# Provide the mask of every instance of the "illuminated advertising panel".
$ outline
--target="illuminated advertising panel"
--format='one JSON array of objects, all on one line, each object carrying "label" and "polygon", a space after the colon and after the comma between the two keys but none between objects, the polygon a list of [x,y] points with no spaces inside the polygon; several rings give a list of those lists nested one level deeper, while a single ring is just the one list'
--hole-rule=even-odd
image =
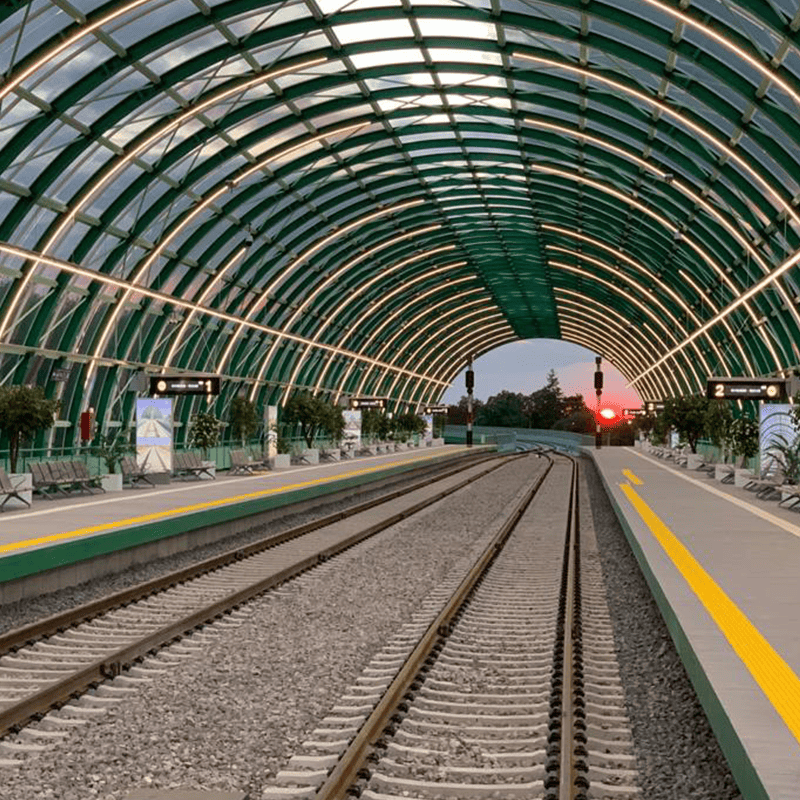
[{"label": "illuminated advertising panel", "polygon": [[173,418],[173,402],[171,398],[136,398],[136,449],[138,466],[146,472],[163,473],[172,473]]}]

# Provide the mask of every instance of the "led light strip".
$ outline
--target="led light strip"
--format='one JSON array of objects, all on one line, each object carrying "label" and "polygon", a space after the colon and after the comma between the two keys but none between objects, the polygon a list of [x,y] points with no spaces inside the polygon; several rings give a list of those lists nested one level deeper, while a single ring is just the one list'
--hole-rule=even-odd
[{"label": "led light strip", "polygon": [[[476,344],[474,340],[470,338],[466,345],[454,353],[442,367],[437,375],[442,376],[452,372],[453,377],[445,381],[439,380],[438,383],[446,383],[448,388],[451,384],[453,379],[463,367],[467,355],[473,355],[477,357],[491,350],[510,342],[519,340],[519,336],[514,332],[506,332],[495,335]],[[417,403],[422,395],[433,393],[434,389],[421,383],[416,390]]]},{"label": "led light strip", "polygon": [[[41,252],[46,255],[66,230],[72,226],[76,217],[103,187],[145,150],[162,137],[204,111],[210,106],[259,83],[324,62],[327,59],[313,59],[305,62],[259,75],[232,88],[218,92],[211,97],[197,105],[193,106],[169,121],[150,136],[105,168],[101,168],[101,174],[97,181],[88,186],[77,198],[72,201],[64,218],[43,244]],[[17,288],[0,325],[0,340],[6,334],[12,317],[32,277],[31,270]],[[9,87],[5,83],[0,90],[0,101],[4,96],[3,91]]]},{"label": "led light strip", "polygon": [[[474,288],[447,297],[443,300],[425,307],[424,313],[416,316],[404,323],[377,352],[381,354],[389,347],[389,342],[410,325],[416,323],[421,316],[433,313],[441,307],[451,303],[455,300],[461,300],[484,290],[478,288]],[[387,317],[382,324],[372,332],[362,347],[362,351],[365,353],[383,329],[403,313],[404,309],[398,308]],[[344,391],[345,383],[352,370],[348,369],[335,388],[337,401]],[[467,302],[461,303],[459,309],[469,308],[478,303],[490,303],[489,298],[480,298]],[[315,393],[319,392],[325,376],[331,365],[330,360],[315,386]],[[417,298],[417,303],[439,290],[437,286],[425,292]],[[383,355],[376,354],[376,358],[380,360]]]},{"label": "led light strip", "polygon": [[[205,301],[227,272],[240,261],[247,251],[248,247],[242,246],[229,260],[227,264],[218,271],[197,300],[197,303],[200,307]],[[170,365],[177,349],[185,333],[191,324],[191,322],[197,312],[193,309],[187,316],[176,333],[172,344],[162,366],[162,372],[166,371]],[[219,375],[219,370],[214,373]]]},{"label": "led light strip", "polygon": [[[231,190],[231,185],[236,186],[277,159],[283,158],[289,153],[331,136],[347,132],[365,126],[361,123],[356,125],[350,125],[314,136],[277,154],[267,154],[228,182],[210,192],[185,215],[149,254],[139,266],[132,278],[132,283],[137,283],[161,255],[166,247],[199,215],[220,197]],[[94,368],[94,359],[101,353],[131,292],[127,292],[112,310],[95,347],[84,384],[89,388]],[[370,220],[407,206],[407,204],[398,204],[387,209],[383,209],[338,230],[307,250],[300,258],[304,259],[323,246],[326,241],[344,233],[351,228]],[[410,201],[415,204],[421,201]]]},{"label": "led light strip", "polygon": [[[593,237],[570,229],[548,224],[543,224],[541,229],[554,232],[587,243],[608,253],[613,257],[630,265],[644,274],[651,274],[646,267],[633,259],[622,251],[612,247]],[[666,285],[662,283],[661,286],[680,303],[681,307],[691,316],[696,325],[701,325],[702,321],[689,305]],[[738,350],[743,362],[749,365],[751,363],[738,339],[725,320],[724,324]],[[713,337],[708,335],[707,340],[723,365],[727,363],[723,355],[720,351]],[[699,290],[693,286],[696,292],[700,294]]]},{"label": "led light strip", "polygon": [[[4,242],[0,242],[0,253],[35,262],[123,290],[138,294],[181,308],[194,311],[223,321],[236,324],[243,321],[240,317],[184,300],[168,294],[133,285],[128,281],[81,267],[62,260],[36,253]],[[334,346],[312,341],[294,334],[284,334],[287,339],[304,344],[310,344],[321,350],[345,356],[370,365],[384,367],[389,366],[371,358]],[[278,329],[247,321],[248,326],[272,336],[277,335]],[[420,378],[429,377],[405,370],[400,370]],[[86,356],[87,361],[94,357]]]},{"label": "led light strip", "polygon": [[[725,215],[678,177],[674,177],[670,185],[679,191],[716,221],[749,255],[759,266],[764,274],[769,274],[771,267],[739,228],[729,222]],[[589,141],[602,149],[609,150],[657,174],[659,178],[664,179],[666,173],[656,169],[647,162],[631,152],[611,144],[604,139],[586,134],[582,131],[565,126],[545,122],[526,117],[526,123],[535,127],[549,130],[584,141]],[[786,305],[796,324],[800,329],[800,314],[782,284],[778,283],[777,288],[782,300]],[[738,295],[739,291],[734,289],[734,294]],[[734,217],[738,216],[729,210]]]},{"label": "led light strip", "polygon": [[[558,301],[566,298],[575,302],[582,306],[589,306],[596,310],[596,316],[615,317],[625,324],[632,324],[629,319],[612,307],[588,297],[576,291],[561,287],[554,287],[554,293]],[[663,344],[663,338],[658,332],[651,328],[646,321],[641,321],[638,325],[650,335],[645,341]],[[662,389],[672,384],[665,368],[654,373],[654,377],[660,384]],[[648,349],[655,351],[655,346],[651,344]]]},{"label": "led light strip", "polygon": [[[581,304],[566,298],[556,299],[556,308],[559,315],[564,314],[566,320],[574,323],[577,319],[582,325],[601,326],[608,330],[610,339],[619,354],[617,357],[627,364],[629,373],[634,374],[640,369],[642,362],[646,363],[643,354],[645,349],[642,345],[646,343],[649,347],[643,331],[635,327],[633,332],[629,331],[624,322],[617,322],[607,316],[600,316],[589,311]],[[656,373],[647,379],[645,389],[650,392],[655,388],[660,395],[665,394],[665,386],[660,375]],[[626,381],[629,375],[625,374]]]},{"label": "led light strip", "polygon": [[731,147],[727,145],[702,127],[694,123],[667,103],[617,81],[596,73],[589,69],[556,60],[528,54],[521,51],[514,51],[513,56],[529,61],[577,75],[588,80],[603,84],[635,98],[648,105],[658,109],[667,116],[677,120],[708,142],[721,153],[733,161],[764,189],[767,197],[772,198],[776,207],[782,209],[796,224],[800,225],[800,218],[790,203],[784,201],[761,175]]},{"label": "led light strip", "polygon": [[[491,325],[487,322],[477,329],[473,329],[460,335],[456,333],[448,337],[451,341],[442,357],[455,350],[451,358],[464,359],[460,349],[465,341],[472,343],[473,351],[475,340],[478,335],[482,336],[481,345],[511,336],[516,339],[516,335],[505,320]],[[399,392],[401,395],[406,394],[410,402],[415,403],[423,396],[430,392],[431,388],[424,385],[421,381],[416,380],[416,386],[408,380]],[[450,358],[439,367],[436,374],[448,371]],[[499,327],[501,329],[496,333],[492,332]]]},{"label": "led light strip", "polygon": [[[406,290],[415,283],[423,281],[466,265],[467,261],[449,263],[434,269],[428,269],[421,275],[402,283],[402,289]],[[284,404],[288,398],[291,386],[296,379],[308,354],[308,349],[299,355],[297,362],[289,379],[287,388],[283,397]],[[362,314],[354,321],[353,325],[357,325],[364,317],[380,313],[382,308],[386,305],[389,295],[383,295],[375,305]],[[332,316],[327,318],[325,326],[314,333],[316,337],[321,336],[326,326],[336,318]],[[373,283],[385,276],[379,275],[368,283]],[[476,275],[467,276],[461,280],[476,279]],[[420,254],[412,260],[419,260],[425,256]],[[266,360],[262,368],[266,370]]]},{"label": "led light strip", "polygon": [[588,319],[572,315],[567,309],[560,308],[559,324],[562,329],[562,333],[568,335],[593,333],[593,338],[607,352],[602,352],[594,347],[592,352],[598,352],[606,358],[610,354],[613,358],[612,362],[627,381],[629,374],[635,374],[636,367],[632,365],[629,353],[614,344],[614,339],[605,335],[608,330],[607,326],[602,325],[599,319]]},{"label": "led light strip", "polygon": [[[495,320],[499,318],[505,319],[504,313],[498,310],[493,313],[488,313],[485,307],[479,309],[468,314],[462,314],[463,307],[452,310],[457,316],[450,322],[442,324],[444,318],[435,318],[413,334],[408,341],[403,344],[403,349],[407,350],[409,346],[432,326],[438,325],[433,338],[439,344],[449,337],[447,331],[455,325],[462,327],[466,325],[467,321],[480,314],[485,321]],[[424,341],[418,346],[403,360],[407,363],[417,363],[417,355],[431,346],[431,341]],[[391,396],[398,382],[396,376],[386,393]]]},{"label": "led light strip", "polygon": [[[442,227],[438,224],[409,231],[390,238],[368,249],[334,271],[324,285],[326,285],[342,272],[355,266],[365,259],[385,248],[391,246],[407,239],[415,237]],[[230,354],[244,326],[239,326],[232,336],[218,363],[217,370],[221,371]],[[264,360],[265,364],[271,352],[271,347]],[[293,315],[287,326],[294,320],[297,315]],[[316,297],[317,290],[312,294]],[[252,316],[253,310],[247,315]]]},{"label": "led light strip", "polygon": [[690,335],[687,339],[664,356],[657,362],[631,381],[631,385],[636,382],[665,360],[671,357],[730,314],[749,299],[761,291],[790,269],[800,262],[800,249],[771,274],[765,277],[743,293],[739,298]]},{"label": "led light strip", "polygon": [[[622,296],[629,302],[635,305],[657,324],[672,341],[676,340],[675,336],[650,308],[611,283],[602,279],[590,272],[567,265],[559,265],[560,270],[576,274],[586,279],[592,280],[601,284],[612,291]],[[705,378],[701,381],[690,359],[685,358],[695,378],[694,384],[699,388],[705,388]],[[687,386],[691,387],[693,383],[687,376],[682,366],[678,360],[674,359],[675,366],[685,379]]]},{"label": "led light strip", "polygon": [[[667,306],[654,296],[644,287],[624,272],[615,270],[612,266],[606,264],[600,260],[578,254],[564,248],[557,248],[552,245],[547,245],[545,249],[556,249],[560,252],[576,257],[610,273],[634,288],[645,297],[652,296],[652,302],[673,324],[677,330],[684,332],[686,330],[679,321],[670,311]],[[699,346],[695,345],[694,349],[702,364],[707,374],[711,374],[712,370]],[[552,266],[559,268],[574,269],[574,265],[550,259],[548,255],[548,263]]]}]

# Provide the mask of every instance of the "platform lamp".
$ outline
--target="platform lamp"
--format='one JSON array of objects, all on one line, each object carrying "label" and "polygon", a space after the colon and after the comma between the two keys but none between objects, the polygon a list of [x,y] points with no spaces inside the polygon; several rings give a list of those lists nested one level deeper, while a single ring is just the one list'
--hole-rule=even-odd
[{"label": "platform lamp", "polygon": [[599,420],[599,414],[601,407],[601,398],[603,386],[603,373],[601,369],[601,364],[602,360],[599,356],[595,358],[596,364],[596,370],[594,374],[594,383],[597,399],[597,409],[596,424],[595,445],[596,449],[600,449],[602,445],[602,435],[601,426]]},{"label": "platform lamp", "polygon": [[467,359],[466,383],[467,397],[467,419],[466,446],[470,448],[473,444],[473,400],[474,378],[474,372],[472,368],[473,358],[471,354]]}]

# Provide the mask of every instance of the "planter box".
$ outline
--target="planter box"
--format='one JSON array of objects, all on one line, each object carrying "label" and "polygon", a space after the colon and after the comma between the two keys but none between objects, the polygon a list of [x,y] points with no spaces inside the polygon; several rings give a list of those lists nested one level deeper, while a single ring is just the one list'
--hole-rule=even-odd
[{"label": "planter box", "polygon": [[273,470],[289,469],[291,465],[291,458],[290,454],[277,454],[268,460],[269,467]]},{"label": "planter box", "polygon": [[687,461],[686,468],[690,470],[696,470],[701,466],[702,462],[701,455],[689,453],[687,457]]},{"label": "planter box", "polygon": [[105,492],[121,492],[123,489],[123,476],[121,472],[120,473],[106,474],[101,477],[101,485]]},{"label": "planter box", "polygon": [[743,487],[755,477],[749,469],[735,469],[734,485],[738,487]]},{"label": "planter box", "polygon": [[[9,473],[8,476],[13,486],[18,489],[20,494],[29,504],[32,503],[33,486],[32,479],[32,473]],[[4,509],[23,509],[29,507],[16,498],[10,498],[6,501]]]},{"label": "planter box", "polygon": [[326,460],[339,462],[342,457],[342,451],[337,448],[327,450],[320,456]]},{"label": "planter box", "polygon": [[341,460],[351,459],[355,458],[355,449],[351,448],[342,448],[340,454]]},{"label": "planter box", "polygon": [[319,450],[315,448],[306,448],[301,452],[300,459],[302,462],[313,465],[317,465],[319,462]]},{"label": "planter box", "polygon": [[399,442],[395,443],[394,448],[395,452],[406,451],[408,448],[406,444],[407,443],[405,443]]}]

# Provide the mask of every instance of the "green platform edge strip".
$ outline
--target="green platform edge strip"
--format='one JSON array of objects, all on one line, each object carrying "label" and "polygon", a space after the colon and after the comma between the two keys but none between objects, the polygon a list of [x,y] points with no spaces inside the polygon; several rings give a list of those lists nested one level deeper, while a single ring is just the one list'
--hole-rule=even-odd
[{"label": "green platform edge strip", "polygon": [[604,474],[595,460],[593,450],[582,448],[583,452],[590,457],[602,482],[609,500],[645,578],[680,657],[737,783],[744,800],[771,800],[732,723],[712,686],[673,609],[654,574],[635,535]]},{"label": "green platform edge strip", "polygon": [[[405,472],[418,467],[421,463],[416,460],[379,471],[331,481],[327,483],[231,504],[203,511],[193,512],[154,522],[104,533],[88,534],[72,541],[47,546],[0,558],[1,569],[0,584],[6,583],[35,574],[66,567],[101,556],[130,549],[162,539],[239,519],[350,488],[354,485],[372,483],[390,475]],[[470,455],[469,451],[428,458],[424,465],[434,464],[446,460],[456,460]]]}]

